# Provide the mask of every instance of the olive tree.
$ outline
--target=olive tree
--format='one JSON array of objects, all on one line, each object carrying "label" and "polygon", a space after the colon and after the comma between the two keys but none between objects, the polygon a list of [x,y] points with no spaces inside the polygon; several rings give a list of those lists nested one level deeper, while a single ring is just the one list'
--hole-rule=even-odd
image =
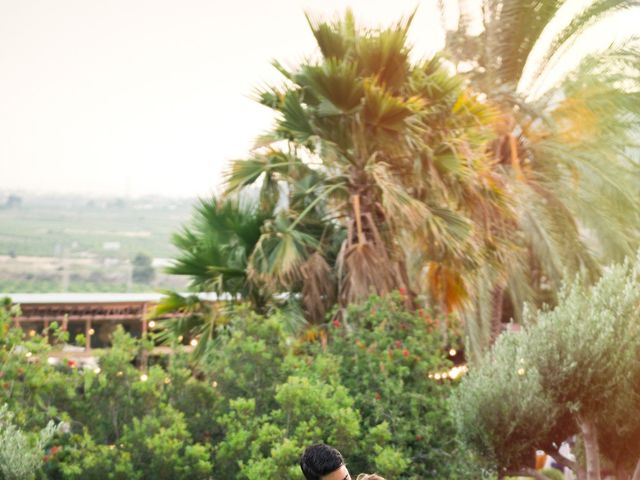
[{"label": "olive tree", "polygon": [[55,433],[57,428],[51,420],[45,428],[36,434],[25,433],[15,425],[13,416],[6,404],[0,407],[0,480],[27,480],[35,478],[36,473],[43,463],[44,449]]},{"label": "olive tree", "polygon": [[[640,409],[640,255],[637,260],[608,268],[596,284],[590,285],[579,279],[560,292],[560,302],[556,308],[527,313],[525,317],[529,326],[519,333],[503,334],[487,357],[472,370],[462,383],[454,399],[454,406],[459,430],[464,441],[500,475],[513,471],[533,475],[541,475],[527,469],[536,449],[543,449],[587,480],[601,480],[600,460],[602,455],[613,463],[619,478],[628,479],[634,469],[633,480],[640,480],[640,419],[630,413]],[[585,465],[563,458],[558,451],[560,443],[575,434],[580,434],[584,445]]]},{"label": "olive tree", "polygon": [[544,477],[533,469],[536,449],[562,442],[575,428],[573,421],[548,394],[542,389],[538,371],[530,366],[525,358],[529,332],[501,335],[490,354],[465,377],[453,398],[452,409],[463,443],[479,457],[487,470],[497,472],[499,479],[506,475]]},{"label": "olive tree", "polygon": [[[640,256],[635,263],[628,261],[621,265],[609,268],[595,285],[589,286],[579,281],[563,290],[559,305],[553,310],[542,311],[528,317],[536,323],[530,330],[527,357],[539,374],[542,389],[563,409],[571,413],[581,432],[585,448],[587,479],[600,480],[600,435],[627,445],[639,431],[640,422],[627,413],[638,406],[638,380],[640,373]],[[624,463],[628,463],[628,459],[619,458]]]}]

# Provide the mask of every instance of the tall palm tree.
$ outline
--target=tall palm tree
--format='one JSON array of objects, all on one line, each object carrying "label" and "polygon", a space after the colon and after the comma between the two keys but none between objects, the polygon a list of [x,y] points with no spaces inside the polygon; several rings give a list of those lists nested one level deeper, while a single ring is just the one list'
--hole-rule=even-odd
[{"label": "tall palm tree", "polygon": [[276,62],[275,66],[284,76],[284,85],[258,91],[259,101],[279,114],[274,128],[258,140],[252,158],[233,162],[227,180],[228,192],[236,192],[261,180],[261,203],[274,211],[274,221],[265,229],[249,262],[250,276],[267,284],[282,286],[300,282],[314,291],[302,291],[308,305],[325,303],[335,289],[342,304],[398,289],[407,291],[407,303],[412,303],[412,267],[426,259],[446,260],[461,269],[477,267],[479,263],[496,261],[511,241],[512,208],[505,194],[504,183],[492,168],[485,146],[493,134],[484,124],[491,124],[494,113],[463,88],[461,80],[449,74],[438,58],[414,64],[410,62],[407,34],[413,15],[384,30],[366,30],[357,28],[353,15],[348,11],[344,18],[331,23],[307,17],[320,51],[320,57],[289,71]]},{"label": "tall palm tree", "polygon": [[[476,281],[476,299],[466,311],[467,323],[479,346],[486,346],[493,337],[501,315],[504,292],[508,293],[517,314],[524,301],[552,302],[554,291],[566,273],[573,274],[582,270],[595,277],[601,265],[633,252],[639,245],[640,229],[640,164],[637,146],[640,123],[640,56],[637,39],[615,44],[585,56],[579,64],[554,81],[551,73],[561,67],[568,56],[577,54],[571,47],[588,29],[611,14],[640,6],[638,0],[593,0],[554,32],[552,23],[563,7],[567,8],[568,0],[482,0],[477,2],[461,1],[459,30],[447,34],[446,55],[466,74],[470,87],[486,95],[488,102],[500,111],[501,120],[495,123],[495,140],[489,145],[502,174],[508,176],[517,214],[517,228],[522,231],[529,261],[498,272],[484,272]],[[482,21],[481,33],[469,34],[468,24],[474,15]]]}]

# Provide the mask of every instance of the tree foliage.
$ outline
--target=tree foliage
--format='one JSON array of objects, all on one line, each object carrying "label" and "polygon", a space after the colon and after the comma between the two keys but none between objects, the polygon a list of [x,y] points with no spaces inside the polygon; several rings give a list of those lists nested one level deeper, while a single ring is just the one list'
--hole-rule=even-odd
[{"label": "tree foliage", "polygon": [[537,448],[556,454],[560,444],[574,434],[581,434],[585,446],[586,464],[574,466],[575,470],[585,470],[589,480],[600,478],[599,454],[604,454],[615,466],[617,472],[631,473],[640,458],[639,441],[640,423],[627,413],[638,409],[640,368],[640,257],[634,262],[630,261],[608,268],[598,282],[591,286],[581,278],[562,290],[558,307],[527,314],[529,326],[524,331],[502,336],[485,360],[463,380],[455,401],[459,429],[469,445],[487,458],[490,465],[499,472],[524,468]]},{"label": "tree foliage", "polygon": [[149,355],[150,341],[134,339],[119,328],[114,334],[112,347],[99,355],[98,367],[80,368],[66,362],[53,365],[46,361],[52,350],[39,335],[25,338],[21,329],[4,328],[0,341],[5,342],[2,382],[16,387],[0,389],[0,400],[16,413],[14,423],[31,439],[50,418],[66,426],[45,446],[33,447],[43,465],[35,465],[33,473],[43,478],[97,479],[188,478],[279,478],[301,480],[298,458],[307,445],[323,441],[338,446],[354,471],[377,471],[394,478],[473,478],[472,468],[464,463],[469,459],[457,444],[447,402],[452,384],[430,378],[431,373],[445,371],[450,365],[442,348],[442,340],[428,317],[403,309],[404,297],[396,293],[383,299],[373,297],[360,306],[348,308],[341,320],[307,330],[301,337],[289,334],[286,314],[277,310],[263,316],[244,306],[237,306],[206,352],[196,361],[178,345],[172,357],[147,361],[151,365],[141,372],[139,359]]},{"label": "tree foliage", "polygon": [[[307,17],[321,55],[290,70],[275,64],[284,77],[283,84],[258,91],[259,102],[277,112],[275,128],[259,139],[251,157],[232,163],[227,179],[227,192],[236,192],[259,184],[261,207],[275,217],[265,227],[248,264],[249,277],[271,290],[301,291],[306,312],[318,322],[336,297],[341,305],[365,300],[371,293],[386,294],[399,287],[408,292],[408,303],[424,280],[419,277],[427,260],[451,262],[471,269],[484,261],[497,261],[496,247],[509,243],[511,229],[503,182],[493,171],[484,147],[492,132],[483,126],[493,118],[493,110],[479,102],[472,92],[465,89],[460,78],[449,74],[439,58],[413,63],[409,58],[407,35],[412,16],[384,29],[366,29],[356,24],[353,14],[349,12],[334,23]],[[438,298],[449,308],[454,301],[454,289],[439,289]],[[454,285],[460,277],[449,280],[442,268],[431,276],[443,285]],[[409,255],[421,260],[409,262]]]},{"label": "tree foliage", "polygon": [[[490,334],[494,310],[485,306],[498,285],[511,301],[516,319],[520,319],[524,302],[554,304],[561,281],[585,270],[593,281],[598,277],[602,265],[621,260],[638,248],[640,236],[638,210],[640,175],[637,134],[640,118],[640,79],[637,67],[640,58],[636,37],[621,41],[601,39],[601,48],[593,48],[571,69],[571,58],[581,54],[574,46],[592,26],[614,14],[640,6],[636,0],[598,0],[585,3],[563,22],[558,15],[569,7],[567,0],[483,0],[478,2],[460,1],[458,29],[448,32],[444,55],[451,59],[474,91],[482,93],[499,114],[493,123],[494,137],[488,145],[497,168],[507,177],[516,214],[513,225],[522,233],[520,261],[505,263],[468,281],[476,286],[469,291],[474,301],[467,305],[465,316],[474,349],[480,353],[496,336]],[[444,11],[455,2],[441,2]],[[481,24],[480,30],[471,28],[472,22]]]}]

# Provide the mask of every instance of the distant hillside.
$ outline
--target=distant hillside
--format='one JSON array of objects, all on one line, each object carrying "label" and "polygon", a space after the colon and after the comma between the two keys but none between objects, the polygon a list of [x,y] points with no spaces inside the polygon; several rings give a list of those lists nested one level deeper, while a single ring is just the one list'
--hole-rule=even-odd
[{"label": "distant hillside", "polygon": [[[175,256],[175,251],[170,242],[171,234],[189,219],[194,200],[151,197],[136,199],[106,198],[91,198],[75,196],[34,196],[0,193],[0,292],[15,291],[56,291],[62,288],[74,291],[125,291],[169,287],[177,282],[182,285],[182,280],[161,275],[158,265],[167,264],[161,260]],[[155,260],[156,273],[155,280],[147,285],[136,284],[132,279],[132,261],[137,254],[143,254]]]}]

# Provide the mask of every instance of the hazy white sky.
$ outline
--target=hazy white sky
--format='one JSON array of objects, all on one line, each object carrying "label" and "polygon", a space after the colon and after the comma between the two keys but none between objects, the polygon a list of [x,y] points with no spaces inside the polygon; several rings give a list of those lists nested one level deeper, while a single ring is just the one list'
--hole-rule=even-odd
[{"label": "hazy white sky", "polygon": [[[246,156],[254,138],[271,125],[271,113],[250,99],[254,87],[279,81],[278,73],[269,65],[272,58],[291,65],[314,52],[314,41],[303,15],[304,11],[331,16],[351,5],[361,23],[372,25],[391,23],[420,5],[410,35],[416,57],[431,55],[443,46],[442,29],[434,0],[9,0],[0,0],[0,189],[70,193],[133,195],[156,193],[191,196],[204,195],[219,186],[227,160]],[[626,14],[608,27],[618,29],[623,23],[633,30],[640,19]]]},{"label": "hazy white sky", "polygon": [[[314,51],[314,42],[303,15],[304,10],[331,15],[351,5],[364,23],[385,24],[413,11],[416,0],[261,0],[0,0],[0,189],[130,195],[157,193],[185,195],[204,195],[219,185],[227,160],[245,156],[254,138],[271,125],[271,113],[251,100],[252,89],[266,81],[278,81],[278,75],[269,64],[273,57],[291,65]],[[426,55],[442,47],[440,20],[433,0],[422,1],[412,32],[417,54]]]}]

